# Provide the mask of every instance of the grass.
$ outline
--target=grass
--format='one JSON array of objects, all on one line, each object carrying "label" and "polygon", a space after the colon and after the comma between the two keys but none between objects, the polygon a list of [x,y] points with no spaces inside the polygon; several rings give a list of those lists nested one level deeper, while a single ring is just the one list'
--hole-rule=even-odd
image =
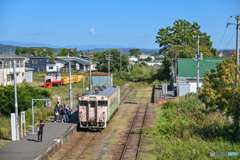
[{"label": "grass", "polygon": [[[210,151],[221,152],[238,152],[240,149],[239,142],[234,144],[232,135],[233,131],[231,126],[227,119],[224,118],[219,112],[210,109],[206,109],[202,102],[199,101],[194,95],[188,95],[179,102],[175,102],[171,101],[164,103],[158,113],[160,115],[157,119],[158,122],[150,132],[149,137],[153,138],[150,143],[150,145],[154,144],[154,146],[148,148],[151,154],[145,159],[210,159]],[[211,159],[213,159],[239,159],[236,157],[215,157]]]}]

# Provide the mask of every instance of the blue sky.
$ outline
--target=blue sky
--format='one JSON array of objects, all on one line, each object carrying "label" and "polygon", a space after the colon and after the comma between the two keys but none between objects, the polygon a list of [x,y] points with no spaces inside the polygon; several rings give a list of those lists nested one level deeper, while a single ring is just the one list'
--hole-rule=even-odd
[{"label": "blue sky", "polygon": [[[227,22],[230,16],[234,14],[240,14],[240,0],[203,0],[199,1],[191,0],[182,1],[178,0],[167,1],[159,0],[94,0],[21,0],[0,0],[0,41],[6,40],[29,43],[42,43],[61,46],[70,45],[107,44],[113,45],[130,46],[134,46],[140,48],[158,48],[158,44],[155,43],[157,33],[160,28],[164,28],[168,26],[172,26],[174,21],[180,19],[184,19],[193,22],[197,22],[201,27],[201,31],[211,35],[211,40],[213,43],[213,47],[223,49],[236,47],[236,26],[229,26],[220,45],[219,44],[225,30]],[[237,23],[234,15],[229,22]]]}]

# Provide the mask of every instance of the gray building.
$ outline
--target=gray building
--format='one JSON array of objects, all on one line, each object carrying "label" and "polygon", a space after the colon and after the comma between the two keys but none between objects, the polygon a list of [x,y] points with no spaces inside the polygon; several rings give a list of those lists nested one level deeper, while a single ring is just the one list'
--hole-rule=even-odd
[{"label": "gray building", "polygon": [[26,65],[26,66],[34,69],[33,73],[34,72],[46,71],[46,69],[47,64],[51,63],[50,62],[50,57],[48,56],[35,56],[33,57],[29,57],[29,65]]}]

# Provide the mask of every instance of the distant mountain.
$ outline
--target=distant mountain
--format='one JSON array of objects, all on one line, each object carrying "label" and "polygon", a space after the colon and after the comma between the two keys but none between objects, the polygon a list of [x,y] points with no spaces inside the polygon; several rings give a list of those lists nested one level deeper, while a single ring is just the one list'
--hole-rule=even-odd
[{"label": "distant mountain", "polygon": [[[63,47],[55,45],[46,44],[42,43],[26,43],[11,41],[0,41],[0,54],[6,54],[10,51],[8,50],[11,49],[11,52],[15,52],[15,51],[18,46],[21,47],[32,47],[49,48],[53,48],[53,49],[55,53],[60,50],[57,49],[60,48],[77,48],[77,50],[83,50],[81,51],[86,52],[89,50],[96,52],[101,52],[112,49],[116,49],[121,50],[121,52],[125,54],[129,54],[129,50],[138,47],[133,46],[129,46],[127,47],[119,45],[115,45],[105,44],[107,45],[102,44],[98,44],[80,45],[67,45]],[[143,54],[147,54],[158,53],[158,49],[141,49],[139,48]]]}]

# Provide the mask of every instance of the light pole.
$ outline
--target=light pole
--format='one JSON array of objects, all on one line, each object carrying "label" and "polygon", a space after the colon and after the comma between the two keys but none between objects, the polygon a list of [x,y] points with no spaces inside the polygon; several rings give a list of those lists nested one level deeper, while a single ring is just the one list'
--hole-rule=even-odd
[{"label": "light pole", "polygon": [[41,100],[48,101],[51,99],[32,99],[32,134],[36,134],[34,132],[34,115],[33,106],[36,101]]},{"label": "light pole", "polygon": [[69,94],[70,98],[70,107],[72,110],[72,101],[71,88],[71,61],[69,56],[69,52],[68,54],[69,64],[69,92],[70,96]]},{"label": "light pole", "polygon": [[15,125],[16,129],[16,140],[19,141],[19,132],[18,117],[18,108],[17,95],[17,91],[16,80],[17,82],[16,73],[16,65],[15,67],[16,63],[14,59],[13,61],[14,61],[13,67],[14,65],[14,86],[15,100],[15,121],[16,127]]}]

